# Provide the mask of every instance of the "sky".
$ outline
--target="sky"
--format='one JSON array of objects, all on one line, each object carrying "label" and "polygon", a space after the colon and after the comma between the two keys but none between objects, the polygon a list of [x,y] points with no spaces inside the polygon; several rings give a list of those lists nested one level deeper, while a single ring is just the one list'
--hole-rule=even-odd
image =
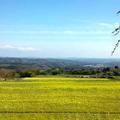
[{"label": "sky", "polygon": [[0,0],[0,57],[24,57],[47,58],[67,58],[71,57],[80,58],[120,58],[120,48],[119,46],[114,56],[111,56],[111,52],[116,42],[119,38],[119,36],[114,37],[111,33],[119,24],[120,20],[120,15],[116,15],[116,12],[120,10],[120,0]]}]

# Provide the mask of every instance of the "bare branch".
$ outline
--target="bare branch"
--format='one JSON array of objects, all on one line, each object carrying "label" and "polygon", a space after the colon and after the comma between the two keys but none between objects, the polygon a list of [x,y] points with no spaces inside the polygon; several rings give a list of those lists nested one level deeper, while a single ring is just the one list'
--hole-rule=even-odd
[{"label": "bare branch", "polygon": [[120,40],[118,40],[117,43],[116,43],[114,48],[111,54],[112,56],[114,54],[118,46],[119,46]]},{"label": "bare branch", "polygon": [[119,27],[115,29],[112,33],[115,35],[117,35],[120,31],[120,24]]},{"label": "bare branch", "polygon": [[119,11],[115,14],[120,14],[120,11]]},{"label": "bare branch", "polygon": [[[120,32],[120,24],[119,27],[118,27],[112,32],[115,36],[119,34]],[[112,56],[114,54],[118,46],[119,46],[120,40],[118,40],[117,43],[116,43],[114,48],[111,54]],[[119,11],[115,14],[120,14],[120,9]]]},{"label": "bare branch", "polygon": [[120,32],[119,30],[118,32],[114,34],[114,36],[118,35]]}]

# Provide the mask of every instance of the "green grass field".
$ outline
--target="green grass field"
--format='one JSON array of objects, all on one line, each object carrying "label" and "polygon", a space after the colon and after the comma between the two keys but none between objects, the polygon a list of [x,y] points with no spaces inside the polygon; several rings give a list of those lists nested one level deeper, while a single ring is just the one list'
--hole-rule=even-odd
[{"label": "green grass field", "polygon": [[108,80],[109,79],[83,78],[76,78],[50,77],[45,77],[47,78],[41,77],[43,78],[28,78],[24,79],[21,81],[14,81],[0,82],[0,120],[120,120],[120,81]]}]

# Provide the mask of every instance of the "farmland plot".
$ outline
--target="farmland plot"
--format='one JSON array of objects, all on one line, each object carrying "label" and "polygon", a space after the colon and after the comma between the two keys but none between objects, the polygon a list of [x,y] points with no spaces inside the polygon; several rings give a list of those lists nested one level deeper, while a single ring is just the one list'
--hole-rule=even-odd
[{"label": "farmland plot", "polygon": [[41,78],[28,78],[24,79],[21,81],[14,81],[0,82],[0,120],[22,120],[20,119],[27,120],[119,120],[120,118],[120,82],[118,81],[111,80],[107,79],[87,78],[75,78],[53,77],[43,77]]}]

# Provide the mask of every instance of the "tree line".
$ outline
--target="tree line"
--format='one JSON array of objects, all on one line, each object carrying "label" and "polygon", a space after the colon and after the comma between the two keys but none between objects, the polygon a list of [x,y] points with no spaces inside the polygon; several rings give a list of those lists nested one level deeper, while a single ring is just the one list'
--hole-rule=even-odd
[{"label": "tree line", "polygon": [[10,79],[13,80],[11,79],[16,79],[28,77],[33,77],[43,75],[75,75],[73,76],[78,75],[82,76],[87,75],[89,75],[94,76],[92,75],[99,77],[110,77],[112,78],[114,76],[119,76],[120,74],[120,68],[117,66],[113,67],[103,67],[99,68],[95,67],[88,67],[72,68],[66,68],[68,67],[62,68],[58,67],[46,69],[47,70],[35,69],[30,69],[32,70],[27,69],[23,70],[25,69],[21,70],[16,70],[1,68],[0,71],[0,80],[5,80],[5,81]]}]

